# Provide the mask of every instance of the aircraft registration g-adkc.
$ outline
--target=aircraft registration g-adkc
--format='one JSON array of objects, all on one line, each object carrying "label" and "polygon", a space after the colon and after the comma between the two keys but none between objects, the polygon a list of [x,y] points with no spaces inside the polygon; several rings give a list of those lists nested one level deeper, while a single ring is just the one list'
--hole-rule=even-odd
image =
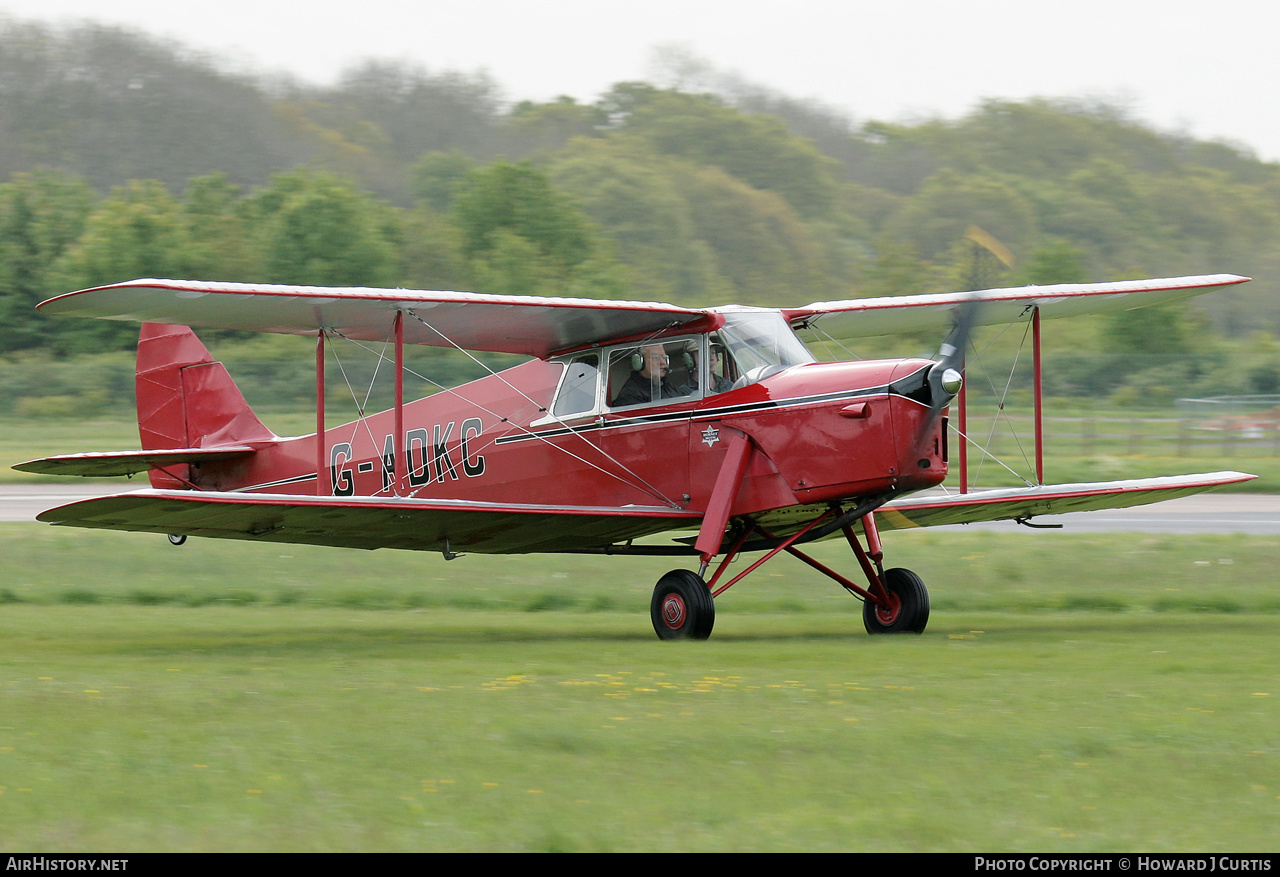
[{"label": "aircraft registration g-adkc", "polygon": [[[436,292],[139,280],[68,293],[40,304],[42,312],[142,322],[135,374],[141,450],[56,456],[19,464],[21,471],[91,476],[149,474],[150,488],[71,503],[38,515],[51,524],[167,534],[176,545],[189,536],[351,547],[487,553],[574,552],[686,556],[698,570],[676,569],[659,579],[650,604],[653,627],[661,639],[707,639],[713,628],[716,597],[783,550],[816,568],[863,601],[864,626],[871,633],[923,632],[929,617],[929,593],[916,573],[883,565],[882,531],[1133,506],[1186,495],[1254,477],[1236,472],[1058,485],[1044,485],[1040,400],[1040,318],[1126,309],[1174,301],[1244,282],[1244,276],[1216,275],[1159,280],[1064,285],[827,302],[782,310],[734,306],[699,309],[654,303]],[[1033,332],[1037,479],[1024,487],[966,492],[964,441],[958,443],[962,492],[934,496],[949,471],[949,433],[964,435],[963,366],[968,327],[1022,320]],[[278,437],[260,422],[221,363],[214,360],[190,327],[296,334],[316,337],[316,431],[300,437]],[[338,339],[383,343],[395,365],[394,407],[335,427],[325,424],[325,349]],[[403,398],[406,344],[529,355],[523,364],[417,400]],[[926,330],[942,333],[952,330],[937,357],[820,363],[795,333],[805,327],[837,339]],[[827,537],[848,540],[864,585],[814,560],[800,546]],[[725,575],[731,560],[746,552],[764,552],[734,577]],[[949,424],[950,405],[959,395],[958,422]]]}]

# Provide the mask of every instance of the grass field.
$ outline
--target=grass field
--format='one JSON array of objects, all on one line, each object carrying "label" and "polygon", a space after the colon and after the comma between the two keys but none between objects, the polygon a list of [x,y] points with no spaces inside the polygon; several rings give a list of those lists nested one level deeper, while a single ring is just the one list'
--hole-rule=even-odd
[{"label": "grass field", "polygon": [[[671,561],[582,558],[459,558],[193,540],[179,550],[154,537],[0,525],[0,847],[36,851],[257,850],[570,850],[1274,851],[1280,815],[1280,594],[1274,573],[1280,538],[919,531],[886,536],[892,562],[919,570],[932,589],[933,619],[921,637],[866,637],[858,603],[798,563],[782,557],[720,598],[715,635],[706,643],[661,643],[646,617],[650,589]],[[832,543],[816,550],[825,561],[848,568],[847,551]]]}]

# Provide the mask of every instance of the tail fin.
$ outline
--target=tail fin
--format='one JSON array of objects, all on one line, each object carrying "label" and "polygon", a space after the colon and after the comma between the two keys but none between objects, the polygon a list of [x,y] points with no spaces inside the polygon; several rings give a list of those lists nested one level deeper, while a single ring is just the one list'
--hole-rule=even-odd
[{"label": "tail fin", "polygon": [[[222,364],[215,360],[189,327],[142,323],[138,346],[136,370],[136,399],[140,439],[143,450],[213,447],[259,441],[271,441],[277,438],[255,415]],[[152,471],[152,482],[158,477],[165,480],[164,486],[172,486],[164,474]]]}]

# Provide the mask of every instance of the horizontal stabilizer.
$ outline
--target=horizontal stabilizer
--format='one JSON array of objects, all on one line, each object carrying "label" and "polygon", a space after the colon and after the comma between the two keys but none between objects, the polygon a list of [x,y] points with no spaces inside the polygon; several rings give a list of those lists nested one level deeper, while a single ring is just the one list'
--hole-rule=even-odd
[{"label": "horizontal stabilizer", "polygon": [[900,529],[1031,518],[1036,516],[1133,507],[1196,494],[1225,485],[1252,480],[1257,476],[1231,471],[1213,473],[1104,482],[1050,485],[1021,488],[988,490],[948,496],[914,496],[888,503],[876,512],[876,524],[880,530]]},{"label": "horizontal stabilizer", "polygon": [[178,464],[191,464],[234,459],[256,453],[254,447],[237,445],[206,448],[188,448],[110,452],[95,452],[53,456],[29,461],[12,466],[15,470],[38,474],[94,477],[125,476]]},{"label": "horizontal stabilizer", "polygon": [[144,490],[84,500],[42,512],[36,519],[49,524],[103,529],[371,549],[381,548],[488,553],[521,553],[562,550],[611,543],[696,524],[701,514],[673,508],[641,506],[603,507],[497,503],[459,500],[427,500],[391,497],[320,497],[175,490]]}]

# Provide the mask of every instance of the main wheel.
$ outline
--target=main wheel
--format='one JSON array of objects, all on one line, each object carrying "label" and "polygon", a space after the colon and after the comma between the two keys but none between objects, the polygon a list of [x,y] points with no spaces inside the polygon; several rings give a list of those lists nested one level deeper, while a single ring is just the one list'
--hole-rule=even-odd
[{"label": "main wheel", "polygon": [[893,568],[885,571],[881,579],[889,596],[888,605],[878,605],[869,600],[864,602],[863,615],[865,628],[869,634],[892,633],[922,633],[927,625],[930,612],[930,604],[927,590],[921,578],[912,571],[902,568]]},{"label": "main wheel", "polygon": [[688,570],[677,569],[668,573],[661,578],[655,587],[651,601],[651,618],[654,629],[660,639],[686,639],[705,640],[710,636],[715,621],[715,606],[710,590],[700,576]]}]

